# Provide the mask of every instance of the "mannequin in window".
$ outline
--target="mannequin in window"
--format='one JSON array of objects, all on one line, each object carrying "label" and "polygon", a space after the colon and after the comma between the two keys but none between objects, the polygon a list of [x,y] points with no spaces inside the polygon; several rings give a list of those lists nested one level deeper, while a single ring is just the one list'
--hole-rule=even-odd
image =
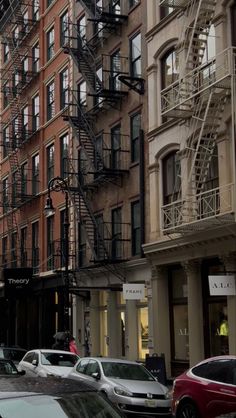
[{"label": "mannequin in window", "polygon": [[228,337],[229,333],[228,324],[228,319],[224,308],[224,311],[221,313],[220,320],[219,334],[221,342],[221,354],[227,354],[229,353],[228,344]]}]

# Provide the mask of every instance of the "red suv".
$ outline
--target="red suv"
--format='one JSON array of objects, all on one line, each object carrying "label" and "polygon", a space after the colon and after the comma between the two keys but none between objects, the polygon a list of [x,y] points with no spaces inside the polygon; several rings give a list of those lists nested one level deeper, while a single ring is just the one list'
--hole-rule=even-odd
[{"label": "red suv", "polygon": [[227,414],[227,417],[236,417],[236,356],[227,355],[223,356],[213,357],[199,363],[175,379],[173,389],[173,396],[172,409],[173,415],[177,418],[215,418]]}]

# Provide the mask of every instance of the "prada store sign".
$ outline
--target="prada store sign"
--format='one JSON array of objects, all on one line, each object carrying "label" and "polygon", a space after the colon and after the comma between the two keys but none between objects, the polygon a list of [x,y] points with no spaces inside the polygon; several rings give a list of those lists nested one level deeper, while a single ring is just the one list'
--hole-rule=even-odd
[{"label": "prada store sign", "polygon": [[3,271],[5,286],[5,296],[6,298],[15,297],[26,294],[30,289],[30,285],[32,284],[33,273],[33,269],[31,268],[5,268]]},{"label": "prada store sign", "polygon": [[210,275],[208,276],[209,282],[209,287],[210,295],[215,296],[229,296],[236,295],[236,276],[234,275]]}]

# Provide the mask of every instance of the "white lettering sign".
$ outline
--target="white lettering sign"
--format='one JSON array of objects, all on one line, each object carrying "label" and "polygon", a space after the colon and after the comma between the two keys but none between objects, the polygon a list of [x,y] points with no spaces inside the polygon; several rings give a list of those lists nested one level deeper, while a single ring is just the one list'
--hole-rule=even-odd
[{"label": "white lettering sign", "polygon": [[144,298],[145,296],[145,285],[143,284],[123,284],[123,298],[125,299],[140,300]]},{"label": "white lettering sign", "polygon": [[17,284],[15,285],[19,284],[23,284],[27,285],[29,283],[29,279],[18,279],[8,278],[9,285],[10,284],[12,285]]},{"label": "white lettering sign", "polygon": [[225,296],[236,295],[236,286],[235,275],[220,275],[216,276],[208,276],[209,281],[209,285],[210,295],[215,296]]}]

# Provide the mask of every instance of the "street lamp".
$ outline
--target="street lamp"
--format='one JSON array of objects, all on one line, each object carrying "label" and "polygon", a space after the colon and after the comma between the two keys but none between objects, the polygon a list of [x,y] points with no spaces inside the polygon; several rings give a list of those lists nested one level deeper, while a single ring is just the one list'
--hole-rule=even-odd
[{"label": "street lamp", "polygon": [[65,266],[64,273],[64,281],[63,304],[64,314],[63,319],[63,323],[64,331],[70,330],[69,311],[70,306],[70,302],[69,275],[69,228],[70,224],[69,221],[69,207],[68,186],[66,181],[61,177],[57,176],[49,180],[48,185],[48,193],[44,209],[44,213],[48,216],[54,213],[54,208],[52,203],[51,194],[51,190],[58,192],[63,192],[65,195],[65,206],[64,229],[64,240],[65,244],[64,251]]}]

